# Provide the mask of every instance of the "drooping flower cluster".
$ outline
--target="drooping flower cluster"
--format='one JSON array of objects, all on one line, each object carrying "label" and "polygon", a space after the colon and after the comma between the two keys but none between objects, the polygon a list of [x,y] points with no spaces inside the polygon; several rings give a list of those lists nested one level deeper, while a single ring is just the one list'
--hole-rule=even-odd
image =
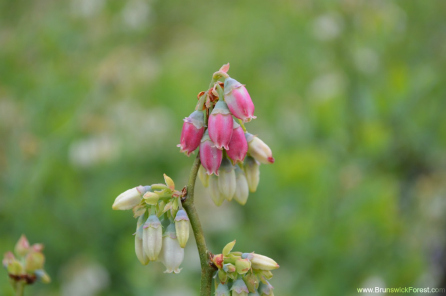
[{"label": "drooping flower cluster", "polygon": [[273,287],[269,282],[272,277],[272,270],[279,268],[279,265],[272,259],[268,257],[254,253],[231,252],[236,242],[234,241],[227,244],[224,248],[222,254],[214,255],[213,262],[218,269],[214,277],[215,281],[215,296],[234,296],[238,295],[243,296],[254,295],[267,296],[274,296]]},{"label": "drooping flower cluster", "polygon": [[[211,87],[208,91],[199,93],[198,97],[199,101],[194,112],[184,120],[179,147],[188,156],[199,147],[201,165],[199,172],[199,177],[205,187],[209,187],[211,197],[216,205],[220,206],[226,198],[229,202],[233,199],[243,205],[247,202],[249,191],[255,192],[259,182],[259,163],[267,164],[274,163],[271,149],[259,138],[247,132],[244,124],[256,118],[254,114],[254,105],[249,94],[244,85],[233,79],[226,73],[229,69],[229,63],[214,74]],[[222,77],[226,78],[224,83],[217,80]]]},{"label": "drooping flower cluster", "polygon": [[138,218],[136,227],[135,240],[135,250],[137,258],[143,265],[147,265],[151,261],[160,261],[166,266],[166,273],[179,273],[181,269],[179,267],[183,260],[184,256],[184,249],[189,237],[189,219],[186,213],[182,208],[181,204],[181,200],[182,193],[176,190],[172,179],[164,174],[165,184],[155,184],[148,186],[139,186],[128,190],[121,194],[116,198],[112,208],[115,210],[127,210],[132,209],[135,218]]},{"label": "drooping flower cluster", "polygon": [[45,260],[45,257],[42,252],[45,247],[41,244],[36,244],[30,245],[25,235],[22,235],[15,246],[14,253],[10,252],[6,252],[2,261],[3,265],[7,270],[12,284],[15,289],[20,285],[26,285],[33,284],[37,279],[44,283],[50,283],[50,278],[43,268]]}]

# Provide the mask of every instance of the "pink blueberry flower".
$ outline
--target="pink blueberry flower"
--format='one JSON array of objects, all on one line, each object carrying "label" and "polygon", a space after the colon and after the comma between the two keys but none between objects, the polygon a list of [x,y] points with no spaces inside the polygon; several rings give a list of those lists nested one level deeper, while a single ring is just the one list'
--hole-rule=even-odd
[{"label": "pink blueberry flower", "polygon": [[242,162],[246,155],[248,150],[248,145],[243,129],[238,123],[234,121],[233,126],[233,133],[230,141],[228,147],[227,154],[234,164],[238,162]]},{"label": "pink blueberry flower", "polygon": [[227,78],[224,83],[225,101],[230,111],[235,117],[240,119],[244,122],[248,122],[257,117],[253,115],[255,108],[249,94],[244,85],[243,85],[234,79],[230,78]]},{"label": "pink blueberry flower", "polygon": [[200,160],[202,165],[206,170],[207,174],[210,175],[213,173],[218,176],[218,170],[221,164],[222,158],[222,150],[218,149],[211,140],[209,136],[208,130],[207,129],[201,141],[200,148]]},{"label": "pink blueberry flower", "polygon": [[176,146],[181,148],[180,152],[184,152],[188,157],[200,144],[200,142],[204,133],[205,125],[204,120],[204,116],[203,112],[198,111],[194,111],[189,117],[185,118],[182,130],[180,142],[181,143]]},{"label": "pink blueberry flower", "polygon": [[219,150],[224,148],[228,150],[229,148],[228,146],[232,136],[233,130],[233,119],[231,114],[226,104],[223,100],[219,100],[215,106],[209,118],[208,123],[209,136]]}]

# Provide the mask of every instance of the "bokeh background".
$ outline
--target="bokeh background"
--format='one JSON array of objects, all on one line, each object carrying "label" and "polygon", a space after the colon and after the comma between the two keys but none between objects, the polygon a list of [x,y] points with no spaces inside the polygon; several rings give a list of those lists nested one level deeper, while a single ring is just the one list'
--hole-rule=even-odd
[{"label": "bokeh background", "polygon": [[[257,192],[252,194],[244,208],[233,202],[216,208],[199,182],[197,202],[209,248],[217,254],[227,242],[237,239],[236,250],[258,252],[274,258],[281,266],[272,280],[276,295],[356,295],[357,287],[446,287],[446,115],[446,32],[446,1],[303,1],[195,1],[127,0],[14,1],[0,0],[0,254],[10,250],[23,232],[33,242],[45,243],[46,268],[54,281],[49,285],[35,284],[27,294],[40,296],[141,295],[193,296],[199,293],[199,264],[194,240],[188,242],[183,270],[179,275],[163,274],[162,264],[139,265],[133,250],[135,221],[130,212],[110,210],[115,196],[131,187],[161,182],[163,172],[171,176],[180,187],[186,183],[192,160],[177,151],[183,118],[192,113],[198,92],[207,89],[212,73],[230,61],[230,75],[246,85],[255,104],[257,119],[247,125],[248,130],[263,139],[272,149],[277,163],[261,166],[261,181]],[[12,295],[5,270],[0,272],[0,295]]]}]

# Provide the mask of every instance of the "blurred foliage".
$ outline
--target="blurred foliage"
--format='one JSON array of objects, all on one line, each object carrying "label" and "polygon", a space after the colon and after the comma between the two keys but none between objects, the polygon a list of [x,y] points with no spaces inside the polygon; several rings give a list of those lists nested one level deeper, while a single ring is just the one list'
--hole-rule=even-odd
[{"label": "blurred foliage", "polygon": [[[446,26],[444,1],[290,1],[156,1],[130,0],[0,1],[0,253],[10,250],[23,232],[31,241],[45,243],[46,269],[53,279],[51,285],[38,284],[30,288],[32,295],[196,295],[199,284],[199,266],[194,241],[189,242],[181,275],[165,275],[161,264],[140,265],[134,254],[132,235],[136,224],[129,213],[110,210],[115,196],[131,187],[161,182],[165,172],[179,184],[185,184],[192,161],[177,151],[183,118],[192,113],[198,92],[207,88],[212,75],[223,63],[231,62],[230,76],[246,84],[255,104],[257,119],[246,126],[250,132],[258,135],[272,147],[277,163],[261,167],[261,183],[244,208],[233,202],[216,208],[199,184],[198,205],[209,247],[216,252],[234,238],[240,251],[257,251],[275,259],[281,266],[272,281],[276,295],[355,295],[357,287],[439,286],[444,279],[446,247],[445,227],[446,193],[446,90]],[[0,276],[0,295],[12,295],[5,271]]]}]

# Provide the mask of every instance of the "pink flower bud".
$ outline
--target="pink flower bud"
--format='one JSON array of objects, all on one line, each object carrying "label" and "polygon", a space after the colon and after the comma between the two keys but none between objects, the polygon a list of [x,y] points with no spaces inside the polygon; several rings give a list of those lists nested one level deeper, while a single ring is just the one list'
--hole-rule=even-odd
[{"label": "pink flower bud", "polygon": [[248,145],[243,129],[239,124],[234,121],[233,126],[233,132],[231,140],[229,143],[229,149],[227,150],[227,154],[231,159],[234,165],[237,162],[242,162],[246,155],[248,150]]},{"label": "pink flower bud", "polygon": [[14,254],[12,252],[8,251],[8,252],[4,254],[4,257],[2,263],[5,268],[7,268],[8,265],[13,263],[16,260]]},{"label": "pink flower bud", "polygon": [[206,170],[208,175],[214,174],[218,175],[218,170],[220,166],[222,159],[222,151],[215,147],[214,143],[210,139],[207,129],[201,141],[200,148],[200,157],[201,163]]},{"label": "pink flower bud", "polygon": [[274,163],[274,159],[272,155],[272,152],[268,145],[267,145],[260,139],[256,136],[253,135],[249,133],[245,133],[246,139],[248,143],[248,153],[258,161],[261,163],[265,164]]},{"label": "pink flower bud", "polygon": [[30,245],[25,235],[22,235],[16,244],[15,249],[15,251],[16,255],[20,256],[24,256],[29,252],[30,246]]},{"label": "pink flower bud", "polygon": [[228,146],[231,139],[233,131],[233,119],[229,110],[226,104],[223,100],[219,100],[215,106],[209,118],[208,127],[210,139],[214,142],[216,147],[219,149],[225,148],[227,151],[229,148]]},{"label": "pink flower bud", "polygon": [[189,117],[185,118],[182,130],[180,142],[181,143],[176,146],[181,148],[179,152],[184,152],[188,156],[200,145],[200,141],[203,135],[205,127],[204,116],[203,112],[198,111],[194,111]]},{"label": "pink flower bud", "polygon": [[257,117],[253,115],[255,108],[249,94],[244,85],[243,85],[234,79],[230,78],[227,78],[224,83],[225,99],[229,109],[234,116],[240,119],[244,122],[248,122]]}]

